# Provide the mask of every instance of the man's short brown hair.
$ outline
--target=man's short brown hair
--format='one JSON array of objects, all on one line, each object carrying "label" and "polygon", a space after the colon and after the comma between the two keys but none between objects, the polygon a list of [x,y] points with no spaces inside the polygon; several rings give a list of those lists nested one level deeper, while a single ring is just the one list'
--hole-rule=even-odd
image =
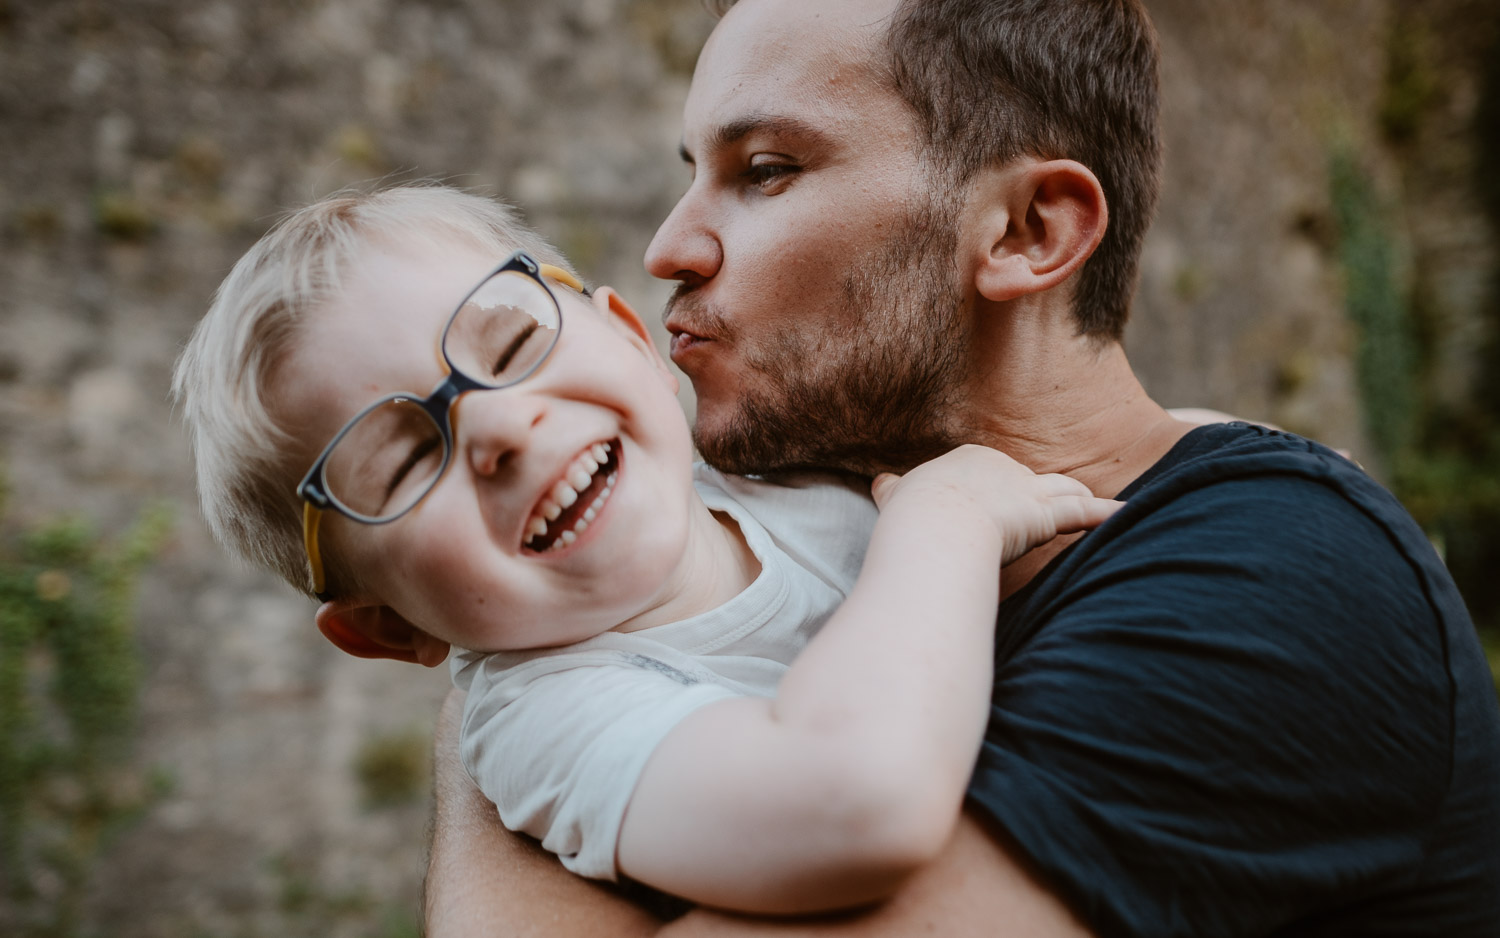
[{"label": "man's short brown hair", "polygon": [[[977,171],[1025,156],[1075,159],[1093,171],[1102,185],[1109,208],[1109,226],[1099,248],[1080,271],[1073,300],[1080,333],[1119,340],[1128,316],[1142,243],[1156,206],[1160,169],[1158,58],[1155,32],[1140,0],[900,0],[885,37],[894,88],[914,111],[929,157],[955,189],[969,182]],[[710,8],[722,15],[734,0],[709,0]]]}]

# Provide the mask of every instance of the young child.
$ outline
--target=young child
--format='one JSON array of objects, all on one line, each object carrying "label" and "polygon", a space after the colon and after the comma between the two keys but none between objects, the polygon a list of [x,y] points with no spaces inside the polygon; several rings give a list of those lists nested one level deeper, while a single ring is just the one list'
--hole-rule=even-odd
[{"label": "young child", "polygon": [[781,914],[842,907],[882,897],[941,848],[955,823],[986,719],[999,566],[1058,534],[1099,525],[1116,507],[1065,476],[1037,476],[992,449],[964,446],[908,473],[875,480],[877,514],[861,483],[810,474],[775,481],[727,476],[693,463],[689,431],[674,395],[676,384],[637,314],[610,288],[584,292],[562,258],[498,202],[430,185],[332,197],[287,217],[233,268],[179,362],[174,385],[194,440],[203,510],[220,541],[324,600],[315,621],[328,638],[350,654],[439,665],[455,645],[454,681],[467,691],[461,749],[466,766],[508,827],[534,835],[576,873],[610,880],[622,875],[702,904]]}]

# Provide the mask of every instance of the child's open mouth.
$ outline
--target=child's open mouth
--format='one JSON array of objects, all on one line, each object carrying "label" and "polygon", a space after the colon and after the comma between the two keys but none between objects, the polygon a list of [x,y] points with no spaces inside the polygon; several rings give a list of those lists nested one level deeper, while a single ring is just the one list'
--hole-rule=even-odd
[{"label": "child's open mouth", "polygon": [[558,550],[573,544],[595,518],[611,494],[618,475],[619,439],[596,443],[580,453],[566,469],[563,475],[533,508],[524,533],[523,549],[534,552],[544,552]]}]

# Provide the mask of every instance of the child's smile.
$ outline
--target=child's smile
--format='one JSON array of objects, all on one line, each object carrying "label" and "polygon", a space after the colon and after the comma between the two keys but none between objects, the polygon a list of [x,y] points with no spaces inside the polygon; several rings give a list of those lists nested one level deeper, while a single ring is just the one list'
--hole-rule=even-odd
[{"label": "child's smile", "polygon": [[522,547],[530,552],[545,553],[556,552],[572,545],[598,517],[603,510],[618,479],[620,442],[616,438],[610,441],[596,442],[579,454],[536,504],[528,520]]}]

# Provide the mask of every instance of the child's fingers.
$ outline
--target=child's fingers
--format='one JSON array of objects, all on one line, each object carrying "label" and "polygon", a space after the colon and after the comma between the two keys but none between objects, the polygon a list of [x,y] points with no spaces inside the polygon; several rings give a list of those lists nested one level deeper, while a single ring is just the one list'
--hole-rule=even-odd
[{"label": "child's fingers", "polygon": [[878,508],[883,508],[895,485],[900,480],[900,476],[890,473],[880,473],[871,482],[871,495]]},{"label": "child's fingers", "polygon": [[1036,480],[1045,496],[1056,497],[1074,495],[1082,497],[1092,497],[1092,492],[1085,484],[1069,476],[1057,473],[1050,473],[1036,476]]},{"label": "child's fingers", "polygon": [[1049,502],[1057,534],[1062,534],[1091,529],[1101,524],[1121,508],[1124,503],[1110,499],[1097,498],[1093,496],[1061,495],[1051,499]]}]

